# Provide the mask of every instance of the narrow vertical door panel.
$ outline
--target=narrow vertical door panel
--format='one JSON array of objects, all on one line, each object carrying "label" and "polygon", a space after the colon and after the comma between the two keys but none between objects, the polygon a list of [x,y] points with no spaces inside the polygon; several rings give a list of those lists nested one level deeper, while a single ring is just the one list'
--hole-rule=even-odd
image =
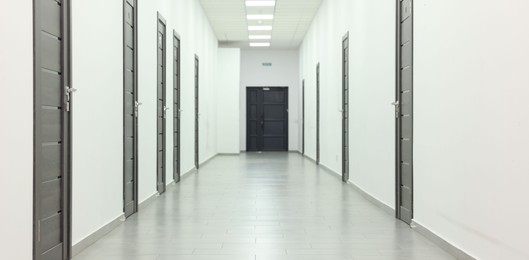
[{"label": "narrow vertical door panel", "polygon": [[249,87],[247,90],[247,151],[288,151],[288,88],[284,87]]},{"label": "narrow vertical door panel", "polygon": [[316,69],[316,163],[319,164],[320,162],[320,63],[318,63]]},{"label": "narrow vertical door panel", "polygon": [[302,139],[302,155],[306,154],[305,153],[305,80],[302,80]]},{"label": "narrow vertical door panel", "polygon": [[413,8],[413,4],[412,0],[397,0],[397,78],[396,101],[395,103],[397,151],[396,156],[396,168],[397,176],[396,189],[397,217],[410,225],[413,217]]},{"label": "narrow vertical door panel", "polygon": [[180,181],[180,142],[181,144],[180,135],[180,116],[181,112],[180,107],[180,41],[180,36],[175,32],[173,32],[173,143],[173,178],[176,183]]},{"label": "narrow vertical door panel", "polygon": [[343,37],[342,44],[342,181],[346,183],[349,179],[349,32]]},{"label": "narrow vertical door panel", "polygon": [[194,155],[195,167],[197,169],[199,169],[199,126],[200,118],[199,120],[200,115],[199,106],[199,74],[200,70],[199,59],[197,55],[195,55],[194,73],[195,93],[195,157]]},{"label": "narrow vertical door panel", "polygon": [[35,260],[52,260],[70,259],[71,255],[71,127],[71,99],[73,90],[70,84],[70,1],[64,0],[59,2],[52,0],[34,0],[34,7],[34,104],[34,222],[33,251]]},{"label": "narrow vertical door panel", "polygon": [[137,198],[138,190],[138,174],[137,170],[138,160],[138,102],[137,69],[138,65],[137,58],[137,20],[136,22],[137,5],[136,0],[124,0],[123,3],[123,31],[124,73],[123,71],[124,83],[123,91],[124,97],[123,119],[124,124],[123,149],[123,167],[124,171],[123,176],[123,210],[126,218],[138,211],[138,202]]},{"label": "narrow vertical door panel", "polygon": [[167,109],[166,102],[166,21],[158,12],[157,27],[157,102],[157,169],[156,173],[157,177],[157,190],[159,194],[164,193],[166,188],[166,113]]}]

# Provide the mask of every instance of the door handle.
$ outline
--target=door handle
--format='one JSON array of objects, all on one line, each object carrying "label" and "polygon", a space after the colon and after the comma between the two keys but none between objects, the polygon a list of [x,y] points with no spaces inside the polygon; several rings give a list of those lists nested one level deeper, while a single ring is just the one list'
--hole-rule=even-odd
[{"label": "door handle", "polygon": [[395,108],[395,118],[399,118],[400,110],[400,101],[398,100],[396,101],[391,103]]},{"label": "door handle", "polygon": [[65,108],[66,112],[70,112],[70,105],[71,97],[72,93],[77,91],[77,89],[67,86],[65,86],[65,90],[64,94],[65,98]]},{"label": "door handle", "polygon": [[135,117],[138,117],[139,110],[139,106],[143,104],[141,102],[135,101]]}]

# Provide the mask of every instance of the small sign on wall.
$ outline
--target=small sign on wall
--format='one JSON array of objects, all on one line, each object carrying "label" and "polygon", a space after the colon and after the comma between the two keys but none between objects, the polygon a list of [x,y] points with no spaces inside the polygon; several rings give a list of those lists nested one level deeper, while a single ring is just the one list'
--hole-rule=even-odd
[{"label": "small sign on wall", "polygon": [[272,63],[270,62],[266,62],[262,63],[262,66],[267,67],[271,67],[272,65]]}]

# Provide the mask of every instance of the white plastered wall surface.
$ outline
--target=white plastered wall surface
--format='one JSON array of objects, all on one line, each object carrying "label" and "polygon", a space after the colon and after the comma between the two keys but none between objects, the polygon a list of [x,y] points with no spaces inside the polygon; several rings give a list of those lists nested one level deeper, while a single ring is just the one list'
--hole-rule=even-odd
[{"label": "white plastered wall surface", "polygon": [[316,65],[320,63],[320,157],[321,164],[341,174],[342,143],[342,38],[349,31],[350,64],[349,69],[349,109],[350,181],[389,207],[394,208],[395,200],[394,188],[395,184],[395,126],[394,111],[391,103],[395,98],[395,1],[391,0],[376,1],[358,0],[353,1],[339,0],[328,1],[323,2],[300,48],[300,61],[301,67],[300,80],[305,80],[305,154],[312,159],[316,159]]},{"label": "white plastered wall surface", "polygon": [[194,64],[195,54],[199,57],[200,63],[199,82],[200,138],[200,163],[205,161],[217,153],[216,110],[216,98],[217,89],[214,85],[217,71],[217,55],[218,43],[209,23],[198,1],[190,0],[180,1],[158,0],[139,4],[139,101],[144,104],[140,107],[139,134],[139,155],[140,203],[156,193],[156,84],[157,80],[156,65],[157,60],[156,49],[157,11],[167,22],[167,64],[166,77],[167,89],[166,104],[171,108],[167,112],[166,175],[167,185],[173,180],[173,137],[172,133],[173,119],[173,79],[172,75],[173,69],[173,29],[181,36],[181,117],[181,174],[188,172],[194,168],[194,122],[195,118],[194,87]]},{"label": "white plastered wall surface", "polygon": [[[240,82],[241,86],[240,97],[240,147],[241,151],[246,151],[246,105],[246,87],[288,87],[288,93],[289,97],[288,104],[288,113],[289,121],[288,126],[289,130],[288,137],[289,141],[288,148],[291,151],[297,151],[301,148],[299,143],[300,127],[300,114],[299,112],[301,108],[299,96],[301,83],[298,76],[299,72],[299,55],[298,51],[292,50],[256,50],[241,50],[241,65]],[[272,63],[272,66],[263,66],[263,63]]]},{"label": "white plastered wall surface", "polygon": [[529,182],[529,102],[529,80],[527,76],[529,55],[529,20],[527,13],[529,2],[521,0],[507,0],[500,3],[491,1],[416,1],[415,6],[414,78],[415,82],[415,143],[414,147],[415,167],[415,221],[478,259],[529,259],[527,236],[529,232],[529,190],[526,186]]},{"label": "white plastered wall surface", "polygon": [[2,1],[2,6],[9,5],[9,8],[0,8],[0,32],[3,36],[0,42],[0,89],[1,93],[0,112],[0,203],[2,207],[0,214],[0,259],[32,259],[33,219],[33,94],[33,7],[32,1],[16,1],[12,2]]},{"label": "white plastered wall surface", "polygon": [[[74,95],[73,114],[73,241],[74,245],[123,214],[123,114],[123,1],[110,2],[101,0],[72,3],[72,29],[73,87],[79,90]],[[200,56],[200,110],[201,138],[200,157],[202,162],[216,153],[216,104],[213,99],[217,93],[213,83],[216,76],[217,56],[217,41],[198,1],[189,0],[181,1],[158,0],[138,3],[139,57],[139,102],[143,103],[139,111],[139,203],[156,194],[156,64],[157,60],[156,49],[157,11],[167,20],[167,104],[170,108],[167,119],[167,153],[166,178],[168,185],[173,179],[173,137],[172,133],[173,71],[173,28],[181,36],[182,42],[181,62],[182,142],[181,172],[185,173],[193,168],[194,134],[194,54]],[[93,19],[93,13],[97,13],[98,19]]]}]

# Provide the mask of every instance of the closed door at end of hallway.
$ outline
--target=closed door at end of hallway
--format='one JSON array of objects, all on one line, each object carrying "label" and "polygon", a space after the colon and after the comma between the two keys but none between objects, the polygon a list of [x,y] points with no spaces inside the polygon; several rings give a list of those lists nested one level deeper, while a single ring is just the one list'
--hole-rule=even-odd
[{"label": "closed door at end of hallway", "polygon": [[247,87],[247,151],[288,151],[288,87]]}]

